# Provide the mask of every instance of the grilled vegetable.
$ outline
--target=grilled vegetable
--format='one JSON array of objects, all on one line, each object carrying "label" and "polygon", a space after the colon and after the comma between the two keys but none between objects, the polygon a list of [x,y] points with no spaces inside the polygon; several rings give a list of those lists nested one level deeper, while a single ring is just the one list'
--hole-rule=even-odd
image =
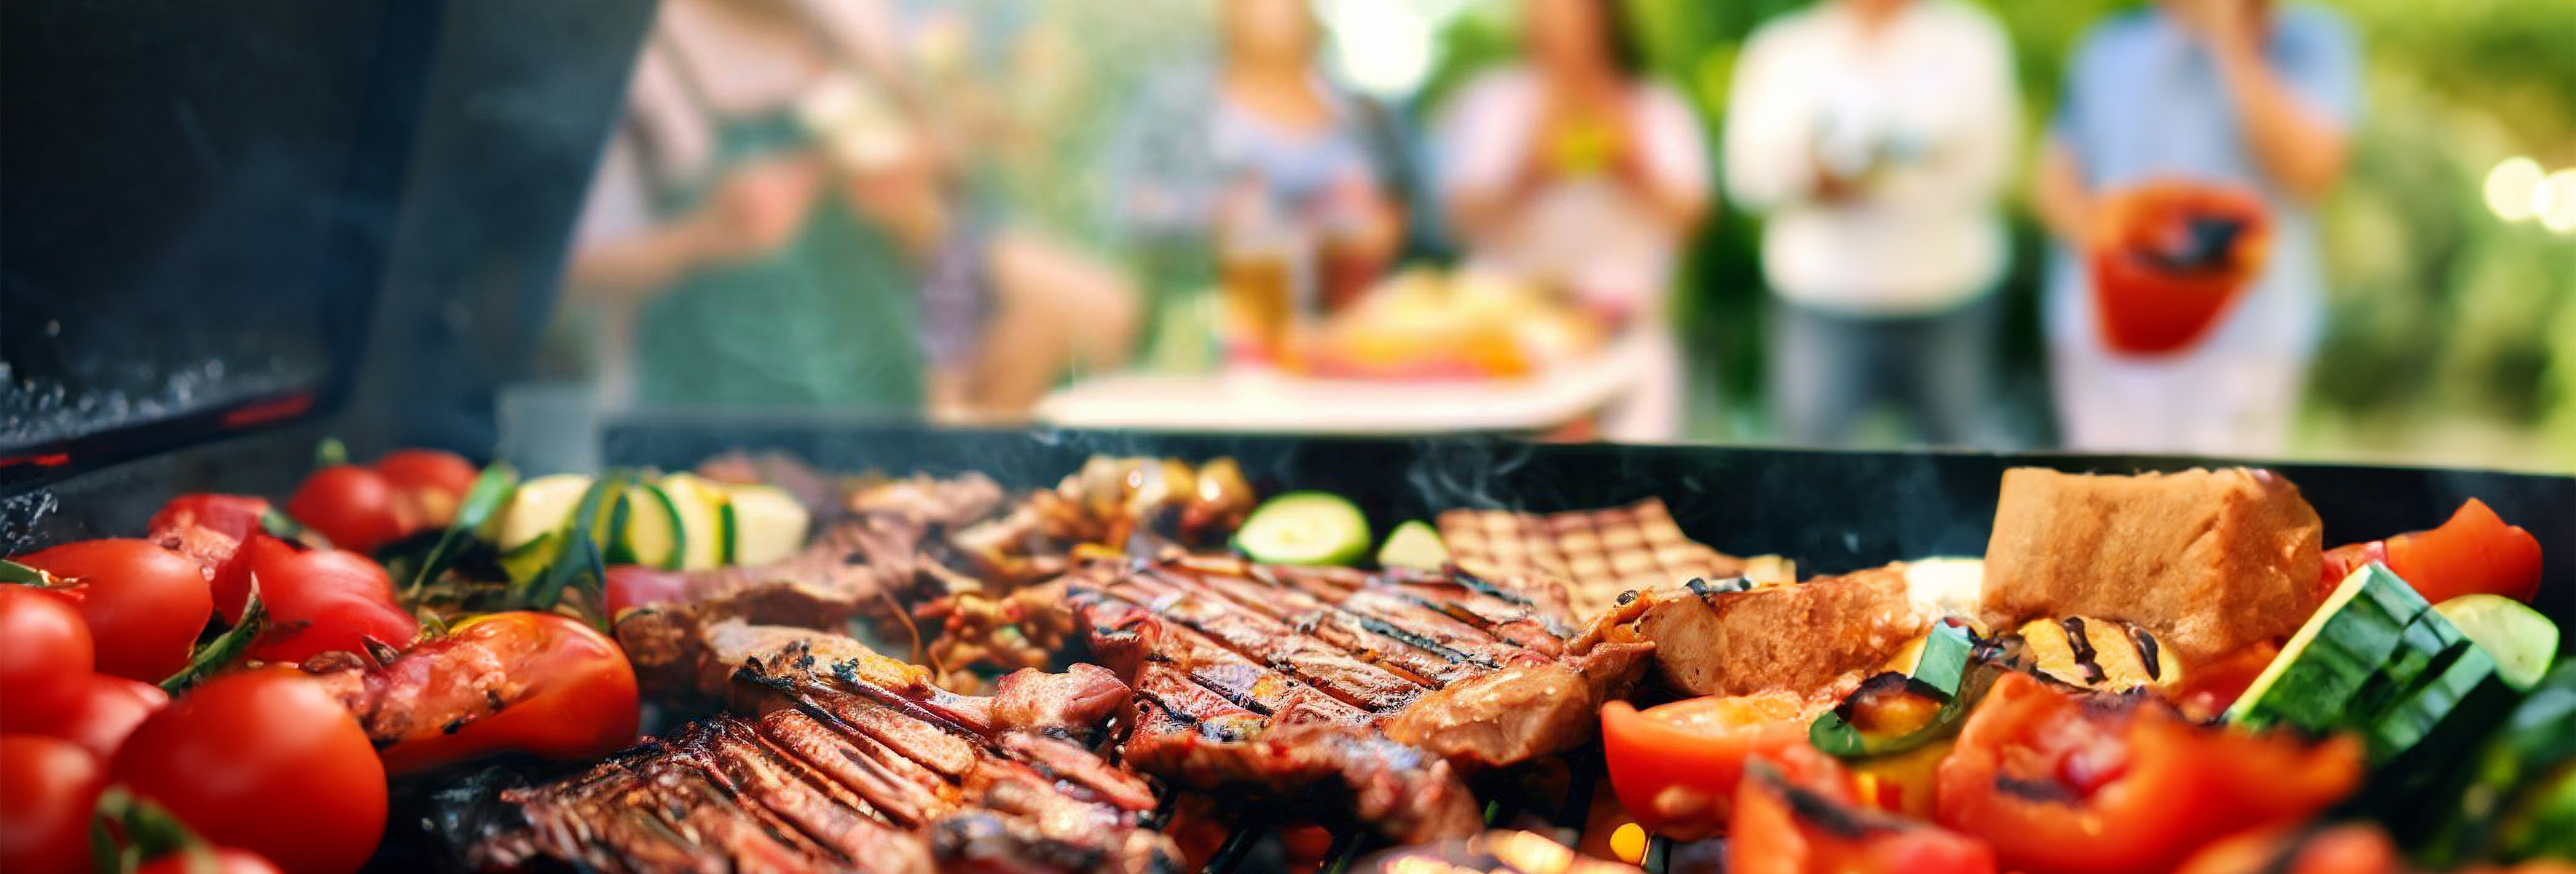
[{"label": "grilled vegetable", "polygon": [[575,619],[550,613],[512,612],[479,616],[456,625],[448,636],[423,643],[380,667],[362,672],[363,701],[347,701],[379,748],[385,768],[396,776],[508,750],[561,759],[597,758],[632,744],[638,730],[638,694],[633,670],[621,650],[598,631]]},{"label": "grilled vegetable", "polygon": [[723,566],[728,560],[727,550],[732,536],[726,525],[728,519],[723,512],[727,500],[723,485],[689,473],[675,473],[663,477],[657,484],[670,498],[680,523],[681,545],[679,568],[690,570],[708,569]]},{"label": "grilled vegetable", "polygon": [[555,474],[528,479],[514,491],[494,544],[505,556],[516,553],[520,554],[532,544],[560,531],[592,481],[590,476],[572,474]]},{"label": "grilled vegetable", "polygon": [[1993,851],[1982,842],[1923,822],[1898,818],[1861,807],[1867,800],[1832,758],[1804,748],[1793,747],[1751,763],[1734,799],[1725,869],[1734,874],[1989,874],[1997,870]]},{"label": "grilled vegetable", "polygon": [[607,553],[607,562],[619,564],[637,564],[666,569],[677,569],[686,550],[687,538],[676,503],[667,491],[651,482],[631,485],[622,497],[625,525]]},{"label": "grilled vegetable", "polygon": [[1305,491],[1278,495],[1255,508],[1235,537],[1235,545],[1254,560],[1271,564],[1308,565],[1347,565],[1366,554],[1372,538],[1364,514],[1347,499],[1323,492]]},{"label": "grilled vegetable", "polygon": [[2230,722],[2253,730],[2284,724],[2319,733],[2340,729],[2358,732],[2368,741],[2371,762],[2381,770],[2375,781],[2391,798],[2424,790],[2512,706],[2515,695],[2496,670],[2496,662],[2386,567],[2373,564],[2351,574],[2226,714]]},{"label": "grilled vegetable", "polygon": [[2183,687],[2184,674],[2178,660],[2167,656],[2151,633],[2135,625],[2085,617],[2068,617],[2061,619],[2037,619],[2023,625],[2018,632],[2032,661],[2030,667],[2062,682],[2095,691],[2118,692],[2147,686],[2168,694]]},{"label": "grilled vegetable", "polygon": [[1967,713],[1991,683],[1996,669],[1971,664],[1971,636],[1965,627],[1945,624],[1936,626],[1926,639],[1910,675],[1888,671],[1870,678],[1832,710],[1818,716],[1810,725],[1809,740],[1817,749],[1842,758],[1867,758],[1907,752],[1956,734]]},{"label": "grilled vegetable", "polygon": [[1784,692],[1757,695],[1703,697],[1666,704],[1640,711],[1623,701],[1612,701],[1601,708],[1603,745],[1612,784],[1619,799],[1649,829],[1675,837],[1699,837],[1724,827],[1747,761],[1753,757],[1805,744],[1811,722],[1822,705]]},{"label": "grilled vegetable", "polygon": [[1377,562],[1381,567],[1437,570],[1445,566],[1451,557],[1435,528],[1421,520],[1411,520],[1401,524],[1392,530],[1377,552]]},{"label": "grilled vegetable", "polygon": [[719,511],[722,529],[728,536],[725,551],[728,564],[755,566],[771,564],[792,556],[804,546],[810,523],[810,515],[805,506],[791,494],[777,487],[762,485],[733,485],[724,488],[725,502]]},{"label": "grilled vegetable", "polygon": [[1940,824],[1990,842],[2005,868],[2039,874],[2122,874],[2170,871],[2197,849],[2219,838],[2245,830],[2309,819],[2350,792],[2361,781],[2362,745],[2342,736],[2313,746],[2285,735],[2256,736],[2189,723],[2152,701],[2124,707],[2058,691],[2027,675],[2009,672],[1998,678],[1963,729],[1954,752],[1939,767]]},{"label": "grilled vegetable", "polygon": [[2418,855],[2430,865],[2446,868],[2475,861],[2514,861],[2543,856],[2576,857],[2576,661],[2560,662],[2505,719],[2502,728],[2480,748],[2469,767],[2459,769],[2437,797],[2445,800],[2426,806],[2429,815],[2420,821],[2429,833]]},{"label": "grilled vegetable", "polygon": [[2527,690],[2537,684],[2555,657],[2560,639],[2559,629],[2546,617],[2522,603],[2500,595],[2472,594],[2441,602],[2435,609],[2494,659],[2501,677],[2517,690]]}]

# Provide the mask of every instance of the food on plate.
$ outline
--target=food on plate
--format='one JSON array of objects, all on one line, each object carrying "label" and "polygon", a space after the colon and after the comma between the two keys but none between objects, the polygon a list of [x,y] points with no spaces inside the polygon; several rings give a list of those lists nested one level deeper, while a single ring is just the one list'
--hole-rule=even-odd
[{"label": "food on plate", "polygon": [[385,768],[395,776],[502,752],[517,752],[557,759],[591,759],[622,749],[635,741],[639,716],[636,680],[623,652],[605,634],[573,618],[549,613],[513,612],[473,617],[379,665],[370,667],[353,656],[331,664],[304,664],[356,717],[378,749]]},{"label": "food on plate", "polygon": [[1743,695],[1777,691],[1816,697],[1847,687],[1883,664],[1902,647],[1929,630],[1931,620],[1914,612],[1907,569],[1898,565],[1779,586],[1757,587],[1747,580],[1695,580],[1689,585],[1646,592],[1620,610],[1631,616],[1638,636],[1654,643],[1656,676],[1685,693],[1704,695]]},{"label": "food on plate", "polygon": [[1602,325],[1566,300],[1541,288],[1475,270],[1448,274],[1418,268],[1395,275],[1371,289],[1324,324],[1292,361],[1321,376],[1466,379],[1525,376],[1596,350],[1606,337]]},{"label": "food on plate", "polygon": [[254,851],[290,874],[344,874],[358,870],[371,856],[384,830],[389,803],[384,771],[369,740],[354,718],[315,681],[291,669],[265,668],[223,675],[181,695],[135,730],[108,765],[109,781],[159,805],[211,843]]},{"label": "food on plate", "polygon": [[102,765],[93,755],[67,740],[37,735],[0,734],[0,813],[0,870],[15,872],[75,872],[91,870],[90,813],[103,786]]},{"label": "food on plate", "polygon": [[2136,624],[2148,630],[2185,665],[2220,658],[2250,643],[2290,636],[2310,614],[2321,596],[2314,585],[2321,563],[2321,521],[2292,483],[2272,472],[2242,469],[2122,476],[2071,474],[2035,468],[2016,468],[2005,473],[1985,561],[1981,609],[1988,627],[2014,627],[2032,618],[2083,616]]},{"label": "food on plate", "polygon": [[2190,723],[2152,700],[2090,698],[2058,691],[2025,674],[2009,673],[1997,679],[1963,728],[1953,752],[1938,766],[1938,823],[1989,843],[2002,867],[2036,874],[2168,871],[2202,846],[2241,830],[2307,820],[2350,793],[2362,778],[2363,748],[2353,737],[2339,737],[2314,744],[2284,733],[2252,735]]},{"label": "food on plate", "polygon": [[207,571],[198,561],[155,543],[141,539],[113,538],[63,544],[16,558],[17,563],[46,572],[57,579],[48,592],[70,600],[83,617],[94,643],[97,671],[144,682],[159,682],[187,666],[192,647],[214,611]]},{"label": "food on plate", "polygon": [[1329,493],[1306,491],[1277,495],[1260,504],[1245,521],[1235,538],[1235,546],[1256,561],[1284,565],[1351,565],[1365,554],[1372,540],[1365,515],[1347,499]]}]

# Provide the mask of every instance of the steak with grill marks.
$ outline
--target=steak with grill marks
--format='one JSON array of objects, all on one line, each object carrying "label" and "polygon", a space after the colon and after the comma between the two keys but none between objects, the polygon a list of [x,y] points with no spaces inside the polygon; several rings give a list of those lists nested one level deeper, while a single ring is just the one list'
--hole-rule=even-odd
[{"label": "steak with grill marks", "polygon": [[502,794],[521,820],[475,842],[467,858],[482,867],[525,867],[549,862],[605,870],[1091,871],[1159,872],[1177,869],[1177,849],[1140,823],[1159,803],[1147,782],[1095,755],[1084,742],[1128,706],[1128,689],[1105,669],[1081,664],[1061,675],[1024,671],[1005,678],[994,697],[957,696],[928,683],[923,669],[882,657],[846,637],[725,620],[703,633],[707,668],[729,659],[729,714],[691,724],[663,741],[645,744],[573,778]]},{"label": "steak with grill marks", "polygon": [[1461,574],[1257,566],[1234,559],[1170,555],[1151,561],[1094,561],[1065,578],[1063,604],[1099,659],[1134,688],[1136,715],[1122,752],[1128,764],[1186,785],[1209,789],[1259,787],[1326,799],[1401,842],[1465,836],[1482,827],[1474,800],[1458,778],[1459,769],[1517,764],[1574,747],[1591,737],[1597,705],[1635,680],[1652,648],[1626,634],[1587,637],[1579,650],[1568,650],[1569,619],[1549,601]]}]

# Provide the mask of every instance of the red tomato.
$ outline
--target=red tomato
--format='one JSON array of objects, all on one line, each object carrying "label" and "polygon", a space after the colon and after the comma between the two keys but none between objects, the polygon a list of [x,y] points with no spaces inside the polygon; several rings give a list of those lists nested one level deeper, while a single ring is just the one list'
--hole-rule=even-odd
[{"label": "red tomato", "polygon": [[362,554],[339,549],[302,551],[274,537],[255,533],[245,548],[271,624],[248,651],[252,659],[296,663],[323,652],[344,651],[366,655],[365,638],[398,647],[409,642],[418,632],[417,618],[397,604],[390,578],[382,567]]},{"label": "red tomato", "polygon": [[384,830],[388,804],[385,774],[366,735],[352,716],[310,679],[290,669],[262,669],[220,676],[184,695],[142,724],[109,764],[110,777],[140,797],[154,800],[213,844],[256,851],[290,874],[347,874],[358,869],[372,853]]},{"label": "red tomato", "polygon": [[101,674],[81,675],[75,685],[80,694],[66,703],[52,707],[21,706],[13,697],[8,708],[0,709],[0,733],[44,735],[72,741],[104,761],[146,717],[168,703],[168,695],[157,685]]},{"label": "red tomato", "polygon": [[62,739],[28,735],[0,735],[0,814],[0,867],[0,871],[47,874],[89,871],[89,822],[103,784],[100,763],[82,748]]},{"label": "red tomato", "polygon": [[79,698],[83,690],[81,681],[95,669],[95,649],[92,635],[77,609],[66,599],[51,592],[24,585],[0,584],[0,700],[8,701],[7,714],[62,709]]},{"label": "red tomato", "polygon": [[616,617],[628,608],[676,601],[687,591],[686,576],[683,572],[662,570],[638,565],[619,565],[606,568],[604,583],[604,606],[608,616]]},{"label": "red tomato", "polygon": [[384,476],[370,469],[344,464],[325,468],[307,477],[288,502],[289,515],[328,538],[334,547],[368,554],[408,533],[411,526],[398,512],[394,488]]},{"label": "red tomato", "polygon": [[1731,874],[1993,874],[1997,870],[1993,851],[1981,842],[1932,825],[1864,809],[1849,774],[1833,758],[1807,745],[1794,745],[1751,761],[1734,799],[1727,844],[1727,871]]},{"label": "red tomato", "polygon": [[1940,824],[1988,842],[2004,867],[2032,873],[2145,874],[2168,871],[2208,843],[2244,830],[2307,820],[2350,792],[2361,780],[2362,744],[2346,735],[2313,746],[2283,735],[2251,736],[2193,724],[2149,702],[2124,711],[2051,689],[2025,674],[2000,677],[1965,725],[1953,754],[1940,765],[1937,808]]},{"label": "red tomato", "polygon": [[2325,551],[2322,556],[2320,580],[2317,592],[2320,599],[2328,595],[2354,571],[2371,563],[2386,563],[2388,559],[2385,541],[2368,541],[2361,543],[2349,544]]},{"label": "red tomato", "polygon": [[419,527],[444,527],[452,521],[459,503],[471,487],[480,470],[461,456],[445,451],[422,449],[407,449],[387,453],[373,466],[395,490],[397,501],[408,504],[411,518]]},{"label": "red tomato", "polygon": [[601,632],[578,620],[550,613],[512,612],[478,617],[452,627],[450,635],[421,644],[381,668],[369,671],[365,684],[371,701],[362,714],[389,773],[402,774],[500,752],[522,752],[555,759],[594,759],[631,745],[637,737],[639,707],[636,678],[622,650]]},{"label": "red tomato", "polygon": [[2484,502],[2471,498],[2443,525],[2430,531],[2399,535],[2385,542],[2389,569],[2410,583],[2429,602],[2437,604],[2462,595],[2478,593],[2498,594],[2528,603],[2535,597],[2541,576],[2542,550],[2534,537],[2523,529],[2505,524]]},{"label": "red tomato", "polygon": [[1689,699],[1639,711],[1624,702],[1613,701],[1601,708],[1602,732],[1610,779],[1618,798],[1648,829],[1678,837],[1698,837],[1722,830],[1747,758],[1806,743],[1811,720],[1830,702],[1811,702],[1783,692],[1762,695]]},{"label": "red tomato", "polygon": [[2318,830],[2308,824],[2302,824],[2252,831],[2213,844],[2190,858],[2176,874],[2404,874],[2412,869],[2403,862],[2390,838],[2376,826],[2348,824]]},{"label": "red tomato", "polygon": [[186,851],[166,854],[137,868],[137,874],[280,874],[279,868],[257,854],[232,848],[205,849],[211,857],[202,865]]},{"label": "red tomato", "polygon": [[247,537],[250,532],[260,528],[261,518],[272,508],[267,500],[254,496],[200,493],[183,495],[167,501],[149,520],[147,529],[156,533],[182,527],[200,527],[227,535],[237,542]]},{"label": "red tomato", "polygon": [[236,559],[241,544],[252,532],[262,530],[261,519],[272,507],[265,499],[251,496],[212,494],[189,494],[174,498],[150,519],[148,539],[199,560],[211,571],[210,586],[216,609],[228,624],[238,624],[249,587],[248,569]]},{"label": "red tomato", "polygon": [[151,542],[137,539],[105,539],[64,544],[20,558],[20,562],[82,584],[61,591],[77,605],[96,643],[96,671],[146,682],[158,682],[186,667],[193,646],[213,612],[207,572],[198,561]]}]

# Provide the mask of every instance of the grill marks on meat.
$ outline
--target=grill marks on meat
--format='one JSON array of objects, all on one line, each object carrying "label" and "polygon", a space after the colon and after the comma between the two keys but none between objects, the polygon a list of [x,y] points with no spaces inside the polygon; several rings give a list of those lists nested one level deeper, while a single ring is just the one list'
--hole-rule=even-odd
[{"label": "grill marks on meat", "polygon": [[1225,558],[1170,556],[1148,562],[1095,562],[1064,578],[1065,602],[1098,659],[1127,680],[1134,691],[1133,727],[1121,750],[1127,764],[1184,785],[1214,791],[1260,790],[1331,809],[1405,842],[1471,835],[1481,828],[1476,803],[1455,769],[1516,764],[1571,747],[1589,736],[1597,702],[1641,673],[1650,645],[1596,641],[1586,653],[1566,655],[1565,619],[1541,601],[1461,576],[1259,566]]},{"label": "grill marks on meat", "polygon": [[486,867],[520,867],[543,860],[602,870],[854,871],[1166,871],[1176,866],[1177,852],[1166,838],[1139,825],[1159,801],[1144,780],[1105,761],[1077,741],[1129,705],[1126,687],[1105,669],[1086,665],[1056,676],[1029,671],[1007,677],[992,699],[954,695],[927,683],[920,669],[878,656],[846,638],[795,629],[761,628],[726,620],[702,631],[703,658],[734,663],[731,713],[689,725],[663,741],[636,748],[571,779],[504,793],[526,823],[468,849],[469,862]]}]

